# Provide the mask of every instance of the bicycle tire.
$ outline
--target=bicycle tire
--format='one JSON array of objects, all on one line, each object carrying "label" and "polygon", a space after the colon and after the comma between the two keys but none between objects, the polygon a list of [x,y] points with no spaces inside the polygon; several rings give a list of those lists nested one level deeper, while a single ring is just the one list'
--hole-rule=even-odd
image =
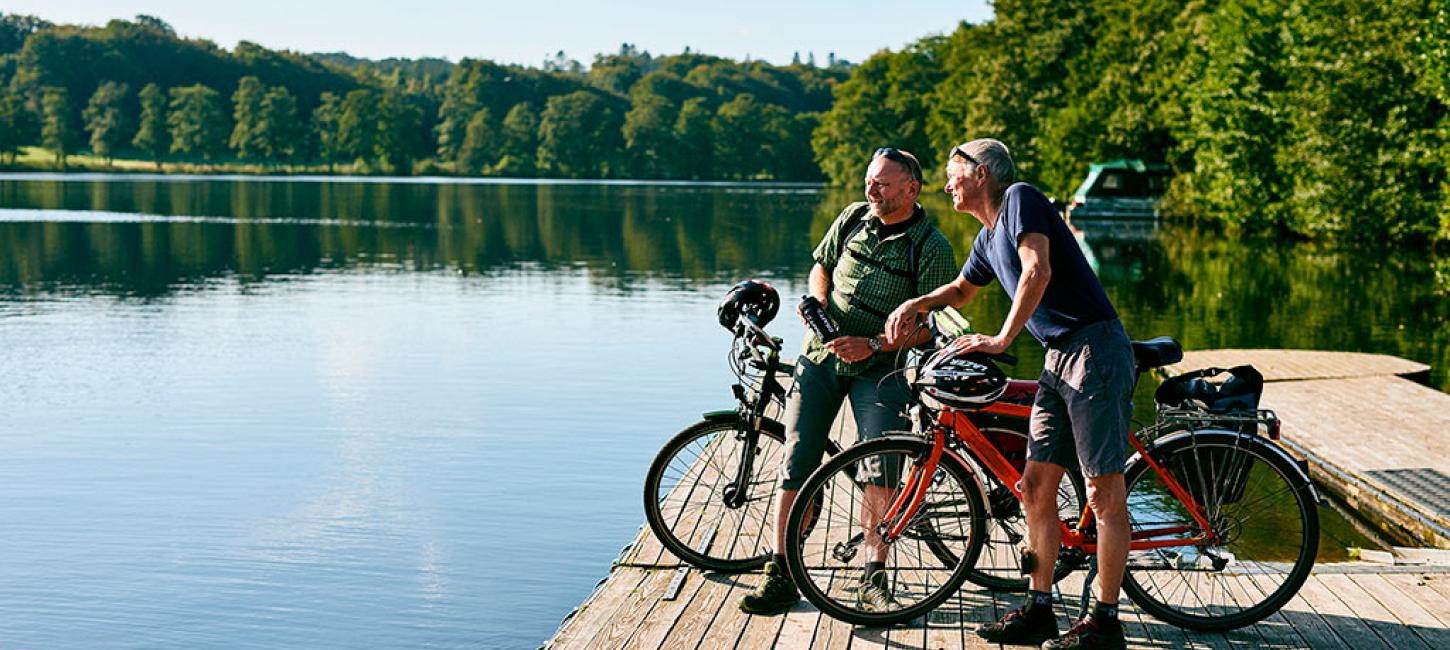
[{"label": "bicycle tire", "polygon": [[[1319,543],[1318,513],[1309,482],[1285,454],[1263,438],[1225,430],[1197,430],[1170,436],[1149,452],[1168,471],[1181,473],[1175,479],[1200,500],[1214,530],[1224,535],[1216,546],[1132,551],[1123,586],[1128,597],[1148,614],[1176,626],[1199,631],[1225,631],[1251,625],[1275,613],[1295,595],[1312,570]],[[1130,524],[1134,530],[1193,523],[1182,503],[1168,493],[1162,477],[1141,458],[1126,471]]]},{"label": "bicycle tire", "polygon": [[[990,471],[979,467],[979,475],[984,478],[985,498],[987,505],[987,529],[981,553],[966,579],[973,584],[995,591],[1023,593],[1029,588],[1030,580],[1020,572],[1018,547],[1026,541],[1026,519],[1022,504]],[[985,414],[971,414],[971,418],[984,435],[997,444],[1003,455],[1021,471],[1025,463],[1029,420]],[[1077,520],[1086,502],[1086,489],[1081,473],[1070,468],[1064,475],[1058,491],[1059,515],[1064,519]],[[1054,568],[1053,583],[1060,581],[1074,570],[1074,566],[1058,561]],[[1021,443],[1004,450],[1001,438],[1017,439]]]},{"label": "bicycle tire", "polygon": [[[803,595],[823,612],[839,620],[858,625],[883,626],[906,622],[932,611],[957,592],[980,551],[985,524],[983,497],[968,468],[953,455],[943,454],[933,479],[934,487],[918,511],[917,519],[887,551],[887,583],[900,608],[874,612],[853,601],[862,580],[848,575],[857,570],[854,547],[862,537],[855,507],[865,504],[859,478],[892,470],[856,471],[859,463],[888,458],[886,463],[924,458],[932,446],[918,437],[891,436],[861,442],[829,460],[806,480],[788,517],[785,554],[790,573]],[[950,545],[957,560],[956,566],[943,566],[936,546]],[[812,517],[813,527],[802,527],[808,511],[806,503],[818,504],[819,509]]]},{"label": "bicycle tire", "polygon": [[[643,493],[644,509],[649,527],[665,548],[683,561],[702,569],[734,573],[759,569],[769,558],[771,520],[784,441],[784,426],[767,417],[758,431],[757,454],[751,465],[756,475],[748,483],[752,493],[745,498],[745,503],[758,505],[745,512],[727,507],[723,501],[724,484],[711,484],[701,491],[697,485],[686,488],[698,492],[705,510],[720,516],[710,519],[703,513],[685,517],[682,508],[695,494],[687,494],[683,503],[670,503],[671,497],[689,475],[689,468],[701,459],[699,453],[690,454],[688,450],[701,447],[698,442],[724,435],[732,437],[719,443],[725,460],[715,463],[722,468],[734,468],[737,461],[739,441],[735,434],[743,430],[743,422],[737,413],[705,419],[676,433],[657,453],[647,472]],[[716,529],[713,542],[703,552],[699,549],[712,527]],[[839,446],[828,440],[826,455],[839,453]],[[718,525],[700,527],[701,521],[710,521]]]}]

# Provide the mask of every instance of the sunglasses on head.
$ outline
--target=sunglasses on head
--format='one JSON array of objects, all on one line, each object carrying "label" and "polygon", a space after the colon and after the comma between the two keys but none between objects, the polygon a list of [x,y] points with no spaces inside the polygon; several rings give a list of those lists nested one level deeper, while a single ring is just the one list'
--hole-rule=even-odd
[{"label": "sunglasses on head", "polygon": [[950,160],[959,156],[963,158],[967,162],[977,165],[982,164],[978,160],[959,147],[954,147],[951,151],[948,160]]},{"label": "sunglasses on head", "polygon": [[884,157],[894,162],[905,165],[910,172],[913,179],[918,182],[923,182],[923,176],[918,161],[912,156],[894,147],[884,147],[876,150],[872,157]]}]

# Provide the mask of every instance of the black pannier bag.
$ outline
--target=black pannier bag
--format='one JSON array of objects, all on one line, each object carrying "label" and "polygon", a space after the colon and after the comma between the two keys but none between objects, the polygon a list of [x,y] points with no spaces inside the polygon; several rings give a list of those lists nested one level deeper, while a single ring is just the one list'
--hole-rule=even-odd
[{"label": "black pannier bag", "polygon": [[[1212,368],[1190,371],[1164,381],[1154,396],[1160,408],[1176,408],[1202,412],[1206,414],[1255,418],[1263,387],[1263,375],[1248,364],[1227,369]],[[1201,504],[1211,502],[1222,505],[1233,504],[1242,499],[1253,462],[1253,456],[1222,448],[1195,450],[1191,448],[1185,453],[1177,454],[1168,469],[1179,483]],[[1257,422],[1230,422],[1226,416],[1224,428],[1251,435],[1257,433]]]}]

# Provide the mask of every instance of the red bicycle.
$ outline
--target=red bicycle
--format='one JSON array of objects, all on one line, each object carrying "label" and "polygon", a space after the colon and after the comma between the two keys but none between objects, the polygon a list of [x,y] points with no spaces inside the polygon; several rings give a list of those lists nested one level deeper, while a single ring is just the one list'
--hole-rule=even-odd
[{"label": "red bicycle", "polygon": [[[913,429],[857,444],[829,460],[804,483],[796,504],[815,504],[792,509],[787,527],[787,563],[803,594],[823,612],[856,625],[891,625],[924,615],[955,594],[985,546],[990,512],[983,485],[1004,486],[1017,501],[1021,466],[1009,460],[973,421],[984,413],[1023,419],[1031,407],[997,401],[986,405],[947,403],[926,393],[921,371],[948,350],[919,355],[913,387],[918,397],[912,409]],[[1196,630],[1226,630],[1252,624],[1274,613],[1296,594],[1312,568],[1318,545],[1317,494],[1303,466],[1276,444],[1280,423],[1270,410],[1228,416],[1192,408],[1161,408],[1155,423],[1129,436],[1135,453],[1125,471],[1131,527],[1130,557],[1123,587],[1127,596],[1147,613],[1172,624]],[[1080,511],[1061,519],[1062,545],[1057,577],[1088,565],[1096,549],[1094,517],[1085,504]],[[857,601],[862,579],[855,550],[867,542],[888,548],[886,584],[895,601],[887,608]],[[1181,359],[1181,348],[1170,338],[1133,342],[1139,373]],[[892,488],[890,499],[863,500],[863,483]],[[975,354],[969,359],[996,371],[992,357]]]}]

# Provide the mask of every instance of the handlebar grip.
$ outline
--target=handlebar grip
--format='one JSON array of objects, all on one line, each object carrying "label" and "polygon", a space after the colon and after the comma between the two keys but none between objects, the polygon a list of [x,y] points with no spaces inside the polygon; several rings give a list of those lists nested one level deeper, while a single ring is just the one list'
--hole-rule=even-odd
[{"label": "handlebar grip", "polygon": [[990,356],[993,360],[1001,362],[1007,365],[1016,365],[1018,362],[1018,358],[1012,354],[1004,351],[1004,352],[996,354]]}]

